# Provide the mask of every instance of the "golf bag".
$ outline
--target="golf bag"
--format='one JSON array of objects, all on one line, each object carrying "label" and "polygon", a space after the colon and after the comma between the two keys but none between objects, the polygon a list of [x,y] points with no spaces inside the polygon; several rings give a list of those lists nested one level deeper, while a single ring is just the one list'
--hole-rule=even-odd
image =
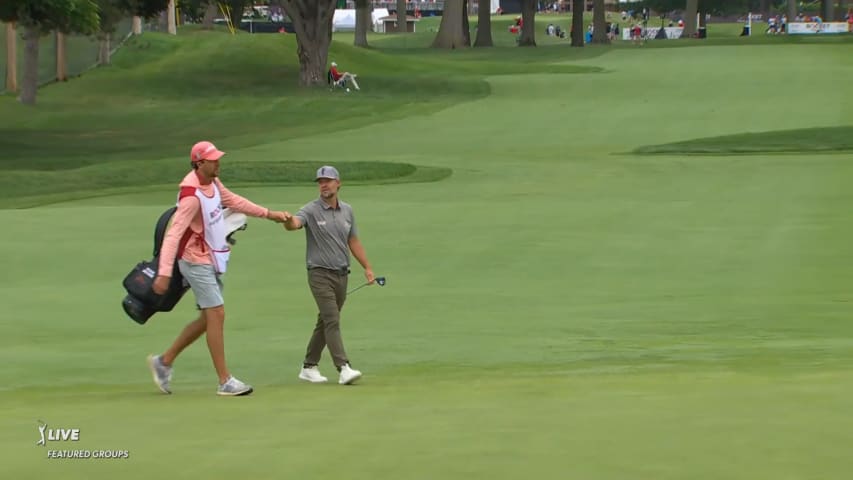
[{"label": "golf bag", "polygon": [[[122,302],[123,309],[131,319],[140,324],[145,324],[149,318],[157,312],[167,312],[172,310],[189,288],[188,284],[184,280],[175,261],[167,292],[162,295],[155,294],[152,287],[159,267],[159,254],[168,224],[178,207],[172,207],[164,212],[158,220],[155,228],[153,260],[139,262],[124,279],[123,284],[127,294]],[[237,231],[244,231],[247,227],[247,218],[245,214],[239,213],[226,208],[223,212],[227,234],[226,241],[232,246],[237,243],[233,236]]]},{"label": "golf bag", "polygon": [[155,294],[152,287],[159,267],[159,255],[167,226],[177,207],[172,207],[163,213],[157,222],[155,229],[153,259],[149,261],[143,261],[137,264],[123,280],[123,285],[127,293],[122,302],[123,309],[131,319],[142,325],[156,312],[171,311],[190,287],[185,283],[176,261],[174,265],[168,289],[163,295]]}]

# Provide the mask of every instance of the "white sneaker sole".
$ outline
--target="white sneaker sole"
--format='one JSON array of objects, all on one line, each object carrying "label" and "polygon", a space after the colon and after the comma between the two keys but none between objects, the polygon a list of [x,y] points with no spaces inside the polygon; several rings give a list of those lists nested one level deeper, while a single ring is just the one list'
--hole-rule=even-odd
[{"label": "white sneaker sole", "polygon": [[341,379],[339,379],[339,384],[344,385],[350,385],[354,383],[362,377],[362,373],[358,373],[360,374],[355,375],[344,381]]},{"label": "white sneaker sole", "polygon": [[247,390],[239,392],[227,392],[217,391],[217,395],[222,396],[244,396],[249,395],[253,392],[253,388],[252,388],[247,389]]},{"label": "white sneaker sole", "polygon": [[298,378],[303,381],[311,383],[324,383],[328,382],[328,379],[324,377],[321,379],[313,379],[309,377],[299,374]]},{"label": "white sneaker sole", "polygon": [[149,355],[147,358],[147,363],[151,372],[153,381],[160,391],[165,394],[171,394],[172,392],[167,388],[162,386],[159,381],[155,364],[154,363],[154,355]]}]

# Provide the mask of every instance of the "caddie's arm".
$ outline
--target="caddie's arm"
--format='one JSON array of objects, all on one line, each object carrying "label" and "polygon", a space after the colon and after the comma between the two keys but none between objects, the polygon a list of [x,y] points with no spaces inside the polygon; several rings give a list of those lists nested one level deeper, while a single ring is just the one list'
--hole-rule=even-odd
[{"label": "caddie's arm", "polygon": [[234,211],[255,217],[268,219],[279,222],[283,222],[285,217],[284,212],[272,211],[270,209],[260,206],[241,196],[232,192],[228,189],[218,180],[217,185],[220,191],[220,195],[224,206],[229,208]]},{"label": "caddie's arm", "polygon": [[158,270],[158,275],[153,285],[154,292],[158,294],[162,294],[166,292],[172,273],[176,259],[179,243],[192,221],[199,212],[201,207],[198,198],[194,195],[188,195],[180,199],[177,210],[173,216],[171,225],[167,231],[160,252]]}]

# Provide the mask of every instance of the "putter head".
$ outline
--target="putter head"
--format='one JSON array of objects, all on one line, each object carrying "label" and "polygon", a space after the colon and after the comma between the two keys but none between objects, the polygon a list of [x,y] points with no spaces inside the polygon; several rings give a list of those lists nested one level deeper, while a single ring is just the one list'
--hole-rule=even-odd
[{"label": "putter head", "polygon": [[385,277],[376,277],[375,279],[375,283],[376,283],[380,286],[384,286],[386,282],[386,281]]}]

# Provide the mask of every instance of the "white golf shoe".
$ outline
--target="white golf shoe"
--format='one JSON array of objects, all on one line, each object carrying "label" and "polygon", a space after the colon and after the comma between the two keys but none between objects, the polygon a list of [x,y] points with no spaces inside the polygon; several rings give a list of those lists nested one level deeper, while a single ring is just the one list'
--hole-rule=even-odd
[{"label": "white golf shoe", "polygon": [[346,364],[341,367],[339,380],[339,384],[344,385],[348,385],[352,384],[356,381],[361,378],[362,374],[360,371],[352,369],[349,364]]},{"label": "white golf shoe", "polygon": [[323,376],[320,372],[317,366],[312,366],[310,367],[303,367],[300,372],[298,376],[299,379],[305,381],[313,383],[324,383],[328,381],[327,377]]}]

